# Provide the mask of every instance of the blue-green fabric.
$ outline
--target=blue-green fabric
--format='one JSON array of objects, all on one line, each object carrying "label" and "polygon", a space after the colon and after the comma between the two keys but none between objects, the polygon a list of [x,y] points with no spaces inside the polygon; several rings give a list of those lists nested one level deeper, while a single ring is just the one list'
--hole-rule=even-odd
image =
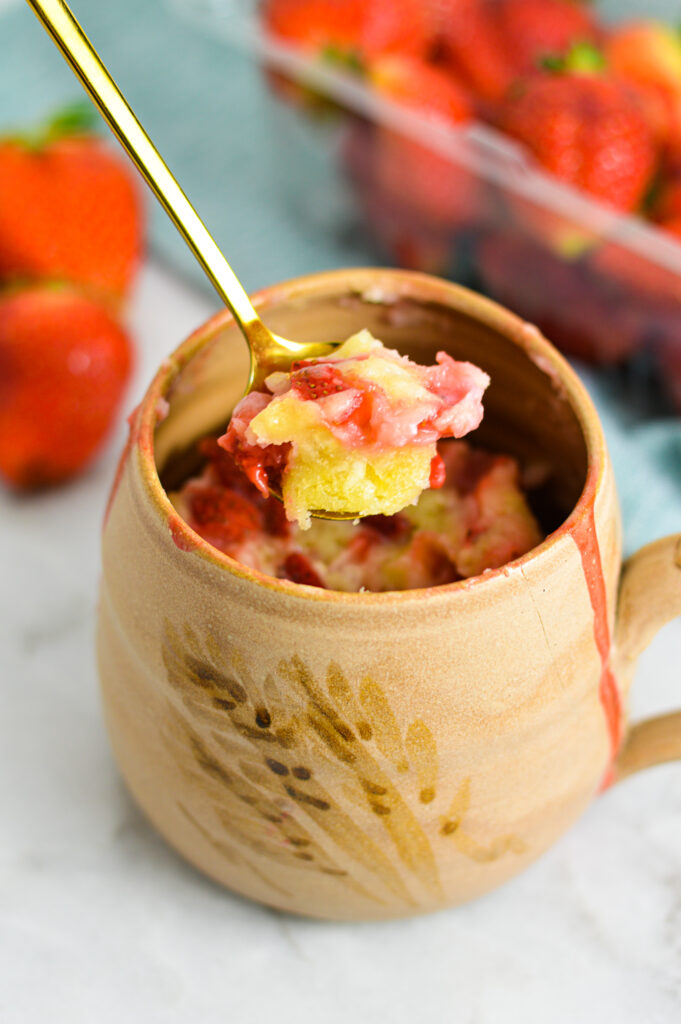
[{"label": "blue-green fabric", "polygon": [[[179,0],[117,0],[72,0],[74,10],[140,117],[249,290],[279,280],[320,269],[372,263],[372,253],[349,222],[347,231],[326,233],[315,227],[315,218],[297,215],[295,205],[284,201],[282,189],[288,155],[271,136],[277,129],[268,112],[265,90],[257,69],[248,56],[177,16]],[[614,463],[624,514],[626,547],[629,551],[654,538],[681,529],[681,421],[664,415],[653,406],[641,414],[628,382],[579,367],[601,414]],[[46,116],[51,109],[80,95],[79,86],[25,3],[0,0],[0,131]],[[150,203],[152,214],[151,238],[155,253],[194,280],[205,283],[188,251],[155,203]],[[642,7],[640,0],[610,0],[602,6],[617,15]],[[674,14],[675,3],[648,1],[645,13]],[[297,192],[311,207],[321,200],[303,185]]]}]

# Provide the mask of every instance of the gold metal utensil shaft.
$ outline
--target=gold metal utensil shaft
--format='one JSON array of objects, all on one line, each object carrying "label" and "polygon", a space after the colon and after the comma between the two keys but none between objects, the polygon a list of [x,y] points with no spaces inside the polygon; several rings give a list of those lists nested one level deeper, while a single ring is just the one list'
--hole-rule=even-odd
[{"label": "gold metal utensil shaft", "polygon": [[324,346],[316,346],[320,352],[310,352],[311,347],[275,336],[262,324],[245,291],[213,239],[138,120],[64,0],[26,0],[51,36],[93,100],[114,133],[162,204],[191,249],[220,296],[230,309],[252,348],[250,388],[274,368],[282,368],[295,357],[323,354]]},{"label": "gold metal utensil shaft", "polygon": [[[64,0],[26,0],[55,42],[111,128],[177,227],[220,296],[231,311],[250,347],[251,365],[247,391],[263,387],[268,374],[276,370],[289,370],[292,360],[318,358],[329,354],[338,343],[296,342],[273,334],[261,321],[245,291],[208,231],[141,125]],[[355,518],[354,514],[320,512],[316,514],[338,519]]]}]

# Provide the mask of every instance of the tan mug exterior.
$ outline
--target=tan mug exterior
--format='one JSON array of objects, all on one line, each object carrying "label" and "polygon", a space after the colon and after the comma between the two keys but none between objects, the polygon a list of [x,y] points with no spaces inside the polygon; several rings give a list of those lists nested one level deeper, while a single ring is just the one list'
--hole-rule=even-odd
[{"label": "tan mug exterior", "polygon": [[159,478],[180,480],[189,443],[224,423],[246,380],[247,349],[226,311],[204,325],[163,364],[131,422],[131,437],[118,469],[104,531],[98,653],[105,714],[116,758],[134,799],[166,839],[197,868],[243,895],[292,912],[336,919],[377,919],[428,911],[475,898],[524,869],[564,832],[605,784],[648,765],[681,757],[681,712],[627,727],[625,704],[636,658],[660,625],[681,611],[681,540],[671,537],[643,549],[620,570],[620,520],[612,470],[597,414],[574,372],[536,330],[497,305],[454,285],[416,273],[368,269],[316,275],[262,291],[254,300],[269,326],[285,336],[328,340],[367,326],[383,341],[426,361],[439,347],[480,364],[492,377],[481,441],[549,466],[554,503],[566,512],[541,545],[523,558],[477,578],[431,589],[381,594],[341,594],[270,578],[249,570],[208,546],[176,515]]}]

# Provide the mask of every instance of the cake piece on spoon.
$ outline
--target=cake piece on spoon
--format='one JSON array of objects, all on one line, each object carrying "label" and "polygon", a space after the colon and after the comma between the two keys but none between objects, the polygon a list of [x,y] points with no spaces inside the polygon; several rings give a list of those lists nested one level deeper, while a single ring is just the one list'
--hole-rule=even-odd
[{"label": "cake piece on spoon", "polygon": [[489,383],[489,376],[469,362],[458,362],[444,352],[438,352],[436,365],[422,366],[384,345],[365,330],[348,339],[327,358],[294,362],[290,372],[275,372],[266,379],[267,392],[250,392],[236,407],[227,431],[219,440],[264,495],[274,489],[282,494],[287,517],[306,529],[312,513],[321,510],[341,518],[390,515],[416,502],[425,488],[441,486],[445,476],[435,443],[445,437],[460,438],[478,426],[483,416],[482,396]]}]

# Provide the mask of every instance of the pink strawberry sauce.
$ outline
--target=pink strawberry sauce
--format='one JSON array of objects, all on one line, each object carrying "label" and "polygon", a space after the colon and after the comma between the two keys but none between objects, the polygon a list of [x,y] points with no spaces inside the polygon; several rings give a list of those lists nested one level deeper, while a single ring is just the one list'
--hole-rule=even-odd
[{"label": "pink strawberry sauce", "polygon": [[[306,360],[293,363],[290,374],[279,374],[275,383],[268,377],[268,391],[249,393],[235,408],[227,431],[218,443],[228,451],[263,495],[280,480],[292,448],[292,444],[268,445],[256,440],[249,424],[270,404],[287,395],[303,402],[314,402],[319,412],[320,421],[345,448],[379,451],[393,450],[412,445],[432,445],[443,437],[461,437],[478,426],[483,416],[482,397],[489,382],[488,376],[473,364],[456,361],[445,352],[438,352],[434,366],[422,366],[381,346],[378,352],[324,360]],[[417,399],[411,402],[395,398],[373,380],[351,372],[350,367],[360,368],[370,355],[398,366],[418,384]],[[444,481],[442,466],[435,458],[429,486],[440,487]]]}]

